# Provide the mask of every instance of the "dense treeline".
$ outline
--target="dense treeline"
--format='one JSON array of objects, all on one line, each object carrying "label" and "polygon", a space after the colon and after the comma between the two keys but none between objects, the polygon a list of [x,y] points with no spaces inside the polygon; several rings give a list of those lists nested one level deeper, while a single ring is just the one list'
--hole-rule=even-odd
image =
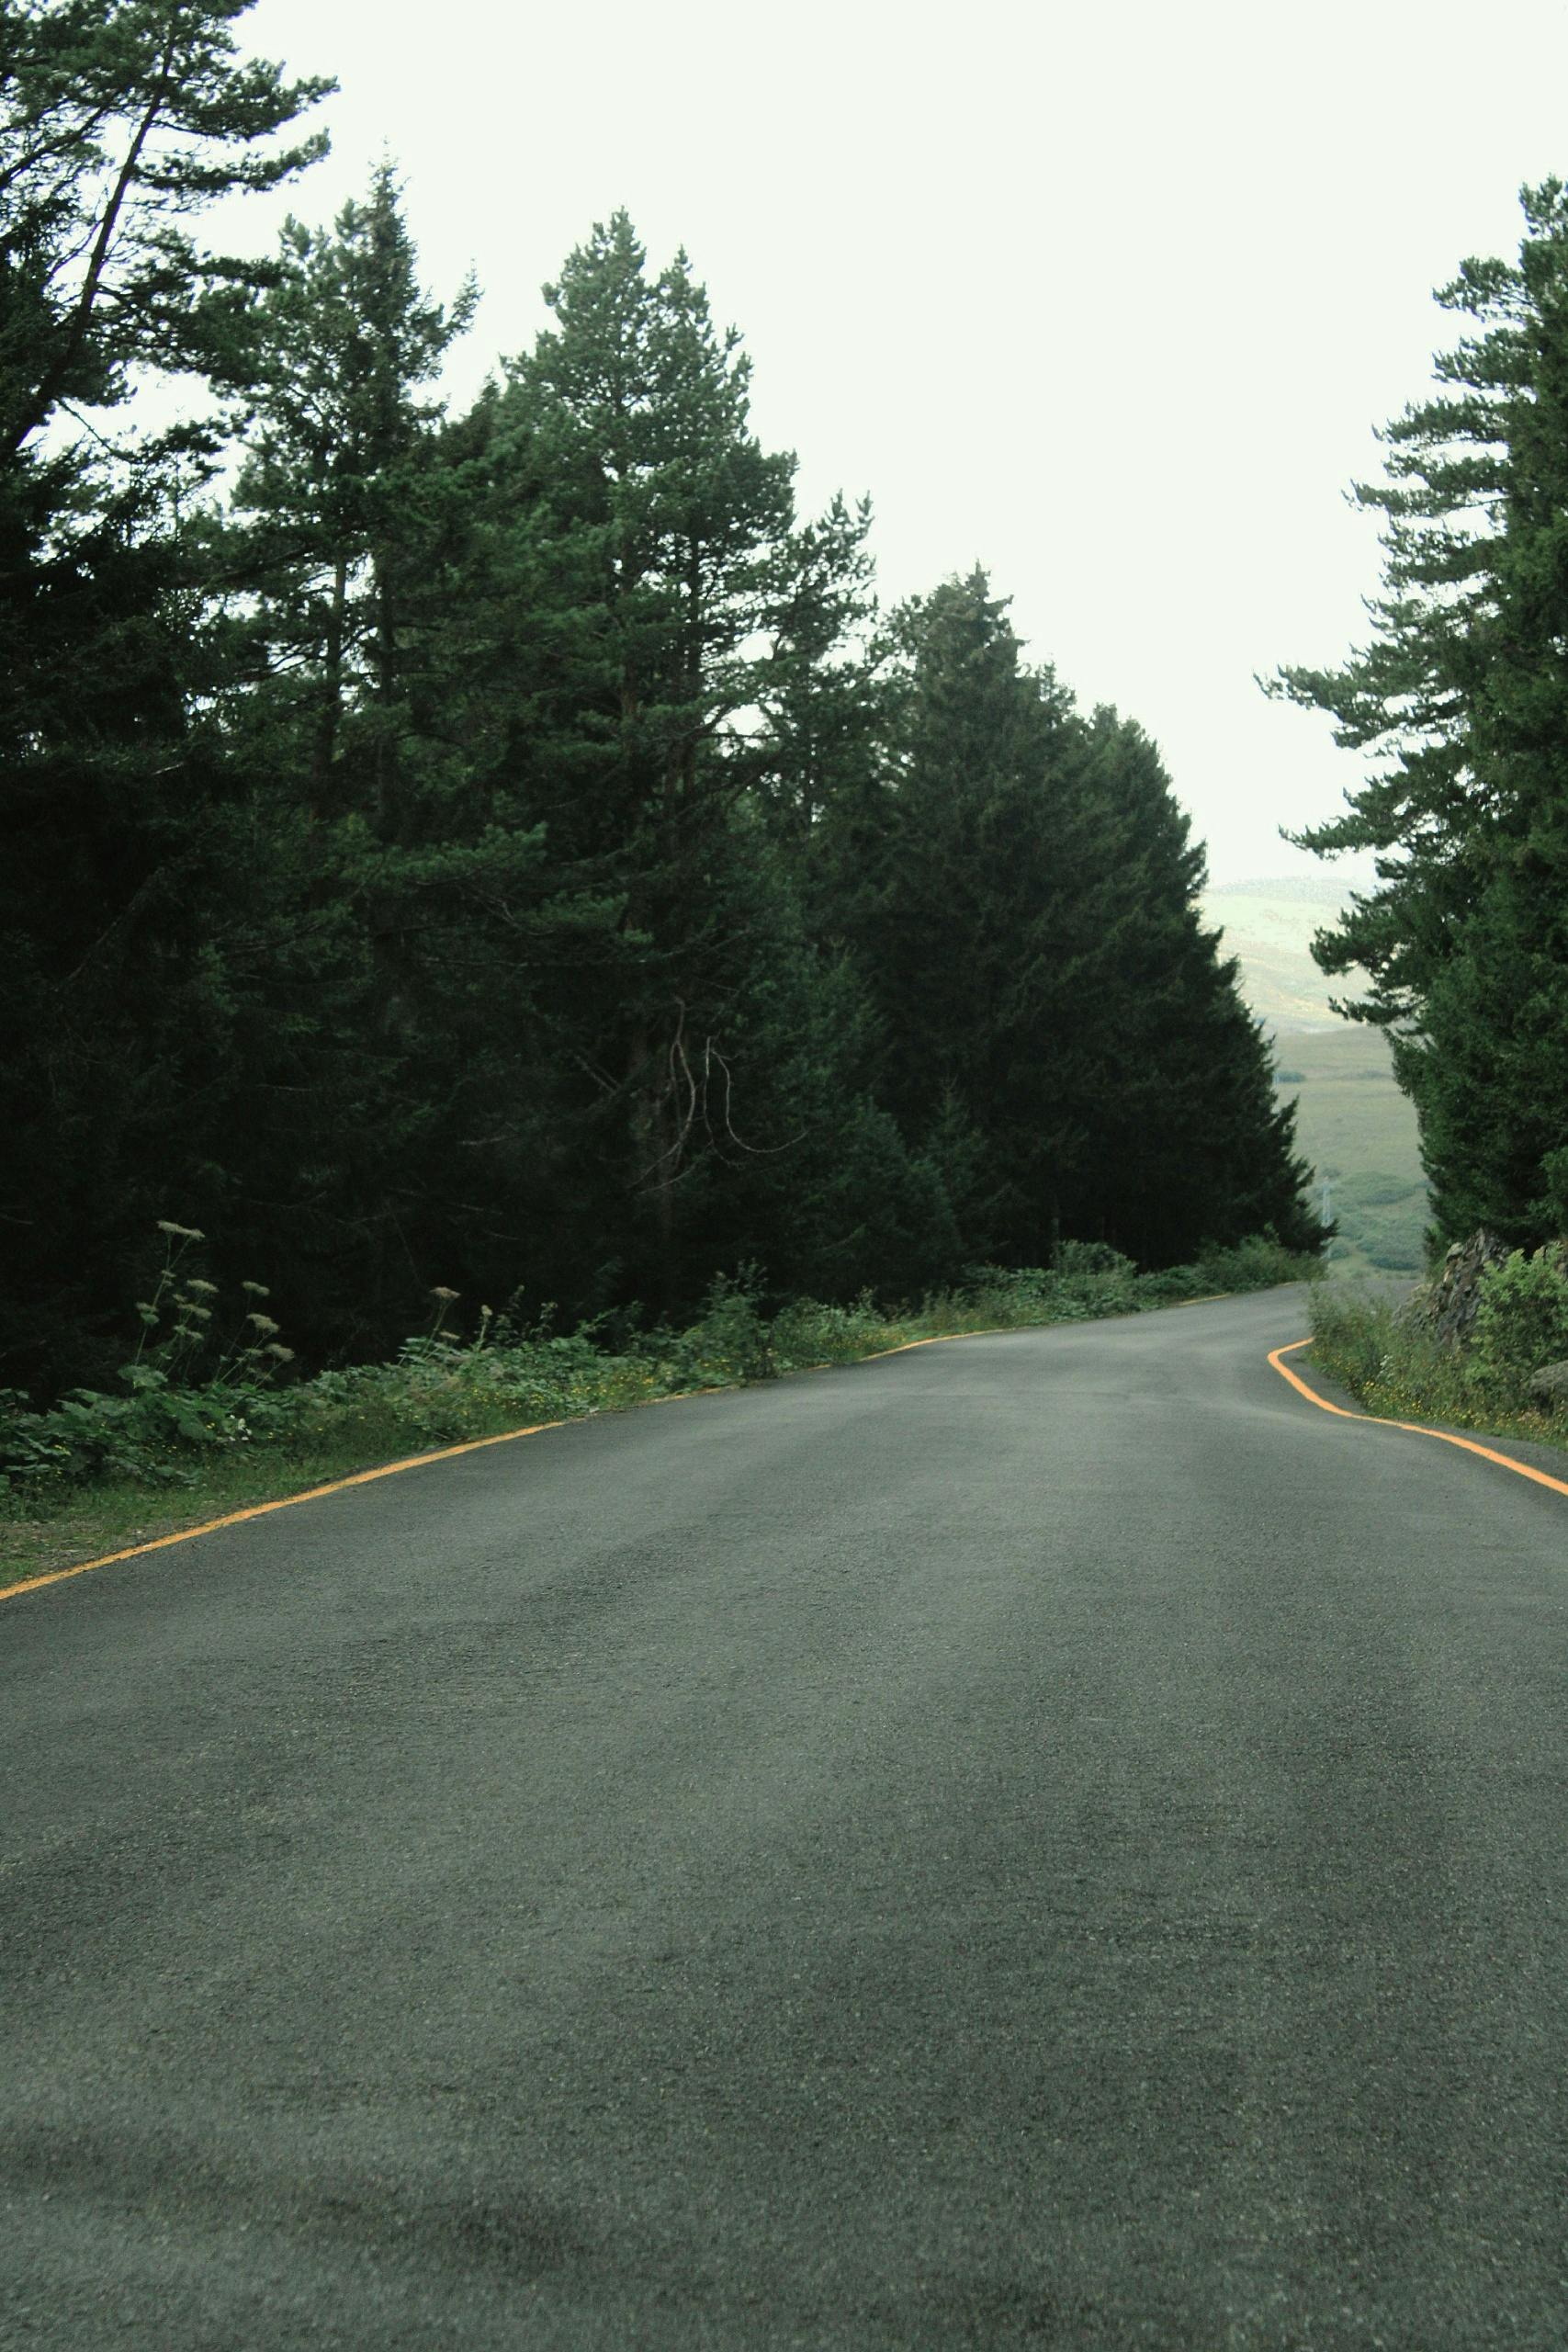
[{"label": "dense treeline", "polygon": [[1373,987],[1352,1012],[1389,1029],[1397,1073],[1417,1109],[1438,1243],[1484,1225],[1520,1248],[1568,1233],[1568,194],[1555,179],[1521,193],[1526,230],[1517,263],[1472,258],[1437,300],[1474,325],[1454,351],[1437,359],[1435,395],[1411,406],[1386,429],[1386,480],[1357,488],[1358,502],[1385,517],[1385,584],[1371,640],[1337,671],[1285,670],[1276,690],[1334,715],[1338,741],[1371,754],[1376,765],[1340,817],[1299,837],[1316,851],[1374,850],[1378,879],[1318,942],[1318,961],[1332,974],[1364,967]]},{"label": "dense treeline", "polygon": [[[317,1357],[377,1351],[411,1327],[433,1283],[498,1305],[519,1290],[571,1316],[677,1313],[723,1272],[755,1264],[776,1294],[914,1295],[974,1262],[1048,1263],[1060,1238],[1102,1239],[1155,1266],[1270,1227],[1294,1247],[1318,1241],[1260,1038],[1194,909],[1203,865],[1151,741],[1111,709],[1084,716],[1049,669],[1032,668],[984,574],[949,581],[889,617],[875,606],[864,507],[797,514],[792,457],[762,448],[749,424],[748,362],[682,257],[654,269],[624,215],[595,230],[547,291],[553,323],[456,418],[433,390],[478,298],[426,291],[390,167],[326,230],[292,223],[267,262],[212,254],[192,234],[203,206],[288,179],[320,145],[294,129],[321,91],[239,58],[231,29],[250,0],[22,0],[0,20],[0,619],[8,655],[0,724],[5,771],[4,1379],[37,1391],[112,1363],[159,1217],[201,1229],[217,1276],[265,1278],[288,1333]],[[136,430],[133,393],[149,368],[197,388],[174,430]]]}]

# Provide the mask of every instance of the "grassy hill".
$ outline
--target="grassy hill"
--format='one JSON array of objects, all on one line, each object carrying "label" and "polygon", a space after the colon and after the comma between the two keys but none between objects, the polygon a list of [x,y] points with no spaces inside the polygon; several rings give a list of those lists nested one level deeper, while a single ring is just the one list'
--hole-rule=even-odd
[{"label": "grassy hill", "polygon": [[1330,982],[1311,958],[1311,942],[1315,932],[1331,924],[1347,897],[1348,885],[1328,876],[1309,876],[1213,886],[1203,894],[1202,911],[1206,923],[1224,932],[1224,953],[1239,958],[1244,996],[1270,1029],[1281,1032],[1341,1029],[1346,1025],[1329,1008],[1329,995],[1356,997],[1366,985],[1365,976],[1356,971]]},{"label": "grassy hill", "polygon": [[1356,995],[1363,982],[1354,974],[1330,983],[1310,957],[1312,933],[1332,922],[1347,893],[1342,881],[1310,876],[1216,886],[1203,897],[1203,919],[1224,933],[1222,952],[1237,957],[1243,996],[1274,1036],[1279,1090],[1298,1102],[1297,1138],[1341,1227],[1330,1256],[1342,1271],[1420,1271],[1427,1201],[1413,1107],[1394,1083],[1386,1040],[1377,1030],[1345,1022],[1329,1009],[1329,993]]}]

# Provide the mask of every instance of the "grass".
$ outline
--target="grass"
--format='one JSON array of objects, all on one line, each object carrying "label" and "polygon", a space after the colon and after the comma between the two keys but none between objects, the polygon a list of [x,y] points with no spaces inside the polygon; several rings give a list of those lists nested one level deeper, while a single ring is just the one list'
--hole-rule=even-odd
[{"label": "grass", "polygon": [[396,1363],[354,1367],[280,1387],[228,1380],[181,1387],[138,1381],[130,1398],[79,1398],[40,1414],[12,1399],[0,1414],[0,1585],[22,1581],[399,1460],[539,1422],[564,1420],[869,1357],[923,1339],[1098,1318],[1301,1279],[1313,1269],[1266,1238],[1207,1253],[1195,1264],[1145,1275],[1102,1246],[1066,1244],[1057,1269],[977,1269],[964,1289],[924,1301],[919,1308],[883,1309],[868,1297],[847,1306],[798,1300],[768,1317],[742,1284],[716,1283],[701,1322],[683,1331],[649,1334],[632,1352],[606,1353],[585,1333],[564,1337],[510,1333],[489,1323],[468,1341],[442,1333],[408,1343]]},{"label": "grass", "polygon": [[1568,1406],[1550,1412],[1531,1401],[1528,1390],[1529,1373],[1546,1356],[1511,1346],[1506,1324],[1464,1351],[1439,1342],[1411,1305],[1365,1285],[1325,1283],[1314,1285],[1312,1304],[1312,1363],[1341,1383],[1370,1413],[1385,1419],[1438,1423],[1483,1434],[1568,1451]]},{"label": "grass", "polygon": [[1204,922],[1224,927],[1223,955],[1239,957],[1243,998],[1269,1023],[1296,1028],[1304,1023],[1325,1023],[1332,995],[1359,993],[1365,980],[1361,975],[1331,981],[1312,960],[1311,942],[1315,931],[1334,924],[1350,887],[1333,875],[1306,875],[1212,887],[1204,894],[1202,909]]},{"label": "grass", "polygon": [[1333,1272],[1355,1274],[1379,1270],[1418,1274],[1423,1263],[1428,1193],[1419,1155],[1415,1108],[1394,1082],[1386,1039],[1365,1025],[1345,1023],[1336,1029],[1288,1033],[1276,1038],[1279,1092],[1298,1102],[1297,1133],[1300,1150],[1332,1189],[1332,1209],[1341,1229],[1328,1258]]},{"label": "grass", "polygon": [[1417,1273],[1422,1264],[1427,1204],[1413,1106],[1395,1085],[1382,1033],[1331,1014],[1330,999],[1362,995],[1365,975],[1325,976],[1311,957],[1311,940],[1319,928],[1332,928],[1354,885],[1352,878],[1329,871],[1212,887],[1203,897],[1204,921],[1224,928],[1223,953],[1239,957],[1242,995],[1274,1035],[1280,1093],[1299,1099],[1298,1133],[1303,1156],[1330,1184],[1339,1231],[1329,1262],[1338,1272],[1366,1273],[1377,1269]]},{"label": "grass", "polygon": [[281,1499],[398,1457],[348,1440],[337,1445],[252,1454],[217,1454],[190,1487],[157,1487],[133,1478],[112,1478],[28,1499],[13,1498],[0,1525],[0,1585],[15,1582],[146,1543],[265,1502]]}]

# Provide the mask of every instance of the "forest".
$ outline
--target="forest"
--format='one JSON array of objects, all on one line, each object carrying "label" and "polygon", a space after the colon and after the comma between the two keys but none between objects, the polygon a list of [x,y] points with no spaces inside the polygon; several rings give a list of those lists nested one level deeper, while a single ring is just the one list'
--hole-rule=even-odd
[{"label": "forest", "polygon": [[1450,1282],[1440,1278],[1415,1317],[1388,1302],[1319,1298],[1314,1314],[1317,1357],[1375,1410],[1562,1439],[1568,1403],[1568,189],[1555,177],[1520,191],[1524,230],[1516,258],[1469,257],[1436,300],[1464,324],[1459,342],[1435,358],[1432,387],[1385,428],[1383,478],[1356,486],[1356,501],[1382,520],[1383,592],[1369,605],[1372,632],[1337,668],[1287,667],[1271,691],[1332,718],[1337,742],[1358,754],[1363,774],[1340,816],[1293,837],[1320,854],[1371,853],[1376,877],[1317,938],[1314,954],[1331,976],[1361,968],[1371,987],[1342,1009],[1387,1034],[1396,1076],[1415,1104],[1432,1208],[1428,1239],[1435,1274],[1461,1243],[1479,1283],[1472,1332],[1443,1332]]},{"label": "forest", "polygon": [[1434,388],[1386,427],[1384,478],[1354,492],[1383,523],[1384,575],[1370,639],[1334,671],[1298,666],[1280,672],[1274,692],[1332,717],[1337,742],[1359,754],[1366,774],[1342,815],[1295,838],[1318,853],[1373,852],[1377,878],[1317,940],[1318,961],[1332,975],[1362,967],[1373,986],[1348,1012],[1388,1032],[1397,1076],[1416,1104],[1432,1197],[1436,1245],[1484,1227],[1516,1248],[1540,1248],[1568,1232],[1568,191],[1555,179],[1520,192],[1525,231],[1516,261],[1471,257],[1437,299],[1468,331],[1434,366]]},{"label": "forest", "polygon": [[[423,1323],[432,1293],[620,1336],[688,1317],[725,1280],[773,1300],[912,1299],[981,1267],[1052,1268],[1067,1244],[1100,1244],[1155,1271],[1262,1233],[1309,1252],[1322,1243],[1263,1037],[1195,904],[1205,865],[1153,741],[1113,707],[1089,708],[1019,640],[1005,595],[980,569],[888,609],[877,600],[868,503],[798,510],[792,454],[762,447],[749,421],[750,361],[684,255],[652,261],[625,213],[591,227],[546,291],[550,322],[457,414],[438,396],[445,359],[474,323],[479,288],[426,287],[396,168],[384,162],[340,214],[253,254],[206,242],[323,152],[310,112],[326,90],[242,52],[242,0],[20,0],[0,17],[0,759],[6,767],[0,1383],[34,1403],[114,1376],[175,1235],[194,1249],[186,1300],[248,1282],[303,1367],[371,1361]],[[1501,958],[1531,869],[1515,862],[1485,916]]]}]

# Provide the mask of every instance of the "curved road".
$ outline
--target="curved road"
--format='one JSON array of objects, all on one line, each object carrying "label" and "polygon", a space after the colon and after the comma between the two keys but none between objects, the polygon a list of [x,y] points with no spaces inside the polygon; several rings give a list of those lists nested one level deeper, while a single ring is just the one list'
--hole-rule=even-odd
[{"label": "curved road", "polygon": [[1305,1329],[1297,1292],[1135,1318],[964,1340],[851,1369],[564,1428],[289,1510],[0,1605],[0,2345],[25,2347],[503,2348],[837,2346],[1552,2347],[1568,2343],[1568,1500],[1452,1448],[1318,1413],[1266,1366],[1266,1351]]}]

